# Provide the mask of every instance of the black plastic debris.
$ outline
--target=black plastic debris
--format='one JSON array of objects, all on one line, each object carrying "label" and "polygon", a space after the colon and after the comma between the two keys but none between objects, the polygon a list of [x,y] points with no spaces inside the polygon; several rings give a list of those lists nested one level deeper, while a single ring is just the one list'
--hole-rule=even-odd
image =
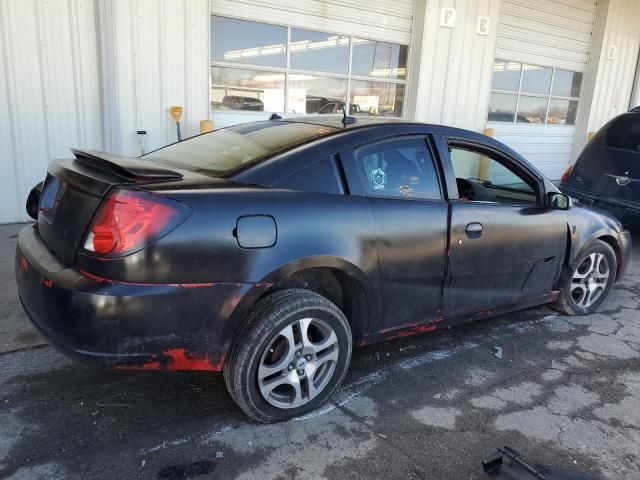
[{"label": "black plastic debris", "polygon": [[499,480],[599,480],[595,477],[581,472],[559,468],[541,465],[533,465],[527,461],[516,451],[508,447],[500,448],[498,450],[481,462],[485,473],[491,478]]}]

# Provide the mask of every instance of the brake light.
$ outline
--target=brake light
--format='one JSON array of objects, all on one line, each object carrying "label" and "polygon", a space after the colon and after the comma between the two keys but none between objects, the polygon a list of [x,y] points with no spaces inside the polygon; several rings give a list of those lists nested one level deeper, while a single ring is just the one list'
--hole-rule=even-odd
[{"label": "brake light", "polygon": [[574,167],[574,164],[571,164],[564,172],[561,177],[561,183],[567,183],[567,182],[572,171]]},{"label": "brake light", "polygon": [[158,195],[145,192],[129,190],[116,190],[110,194],[102,204],[87,236],[84,246],[85,250],[107,257],[120,257],[138,251],[150,243],[162,237],[181,223],[190,214],[190,208],[180,202]]}]

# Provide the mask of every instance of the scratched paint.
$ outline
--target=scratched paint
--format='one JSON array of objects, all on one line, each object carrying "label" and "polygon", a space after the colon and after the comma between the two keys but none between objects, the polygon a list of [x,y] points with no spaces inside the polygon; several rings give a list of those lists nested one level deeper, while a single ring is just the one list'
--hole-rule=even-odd
[{"label": "scratched paint", "polygon": [[[182,288],[207,288],[219,286],[228,286],[232,285],[240,288],[242,284],[236,283],[219,282],[215,283],[211,282],[193,283],[162,283],[140,282],[133,282],[110,279],[91,273],[78,268],[78,272],[84,276],[98,283],[106,283],[110,285],[148,286],[146,287],[162,286],[166,286]],[[258,283],[253,286],[260,288],[270,288],[274,285],[271,283]]]},{"label": "scratched paint", "polygon": [[197,355],[188,353],[185,348],[174,348],[163,351],[160,357],[156,355],[151,355],[150,360],[140,364],[122,365],[116,365],[113,369],[122,370],[159,370],[182,371],[221,371],[224,364],[225,357],[221,356],[217,361],[213,361],[206,353],[204,357]]}]

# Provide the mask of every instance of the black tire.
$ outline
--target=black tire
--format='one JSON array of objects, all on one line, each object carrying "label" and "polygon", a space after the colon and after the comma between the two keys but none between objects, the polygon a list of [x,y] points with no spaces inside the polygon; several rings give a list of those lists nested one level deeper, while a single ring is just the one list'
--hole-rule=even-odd
[{"label": "black tire", "polygon": [[[230,395],[247,416],[259,422],[272,423],[288,419],[305,414],[317,408],[324,403],[333,395],[344,379],[350,363],[352,348],[352,337],[350,327],[342,311],[328,299],[312,291],[301,289],[287,289],[266,296],[257,303],[237,334],[231,346],[224,369],[225,382]],[[268,347],[273,350],[272,342],[276,339],[281,331],[305,318],[314,318],[331,327],[337,338],[337,360],[332,362],[333,368],[323,387],[316,396],[300,406],[288,408],[280,408],[267,401],[260,388],[258,378],[258,370]]]},{"label": "black tire", "polygon": [[[615,281],[617,273],[617,257],[612,247],[604,241],[596,240],[585,250],[577,261],[574,268],[567,275],[561,288],[562,292],[560,297],[553,305],[554,308],[567,315],[585,315],[596,312],[608,296]],[[576,288],[572,293],[572,284],[574,277],[578,272],[582,266],[589,262],[589,257],[594,254],[599,255],[603,255],[607,262],[608,268],[608,277],[606,281],[606,285],[595,301],[587,306],[580,306],[580,291]],[[577,293],[578,299],[575,298]]]}]

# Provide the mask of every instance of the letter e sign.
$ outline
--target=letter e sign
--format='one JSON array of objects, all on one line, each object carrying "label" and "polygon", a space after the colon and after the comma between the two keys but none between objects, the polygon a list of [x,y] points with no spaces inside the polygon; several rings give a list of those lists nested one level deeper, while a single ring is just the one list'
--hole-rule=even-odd
[{"label": "letter e sign", "polygon": [[487,36],[489,33],[490,21],[490,17],[483,16],[479,16],[477,19],[477,23],[476,30],[477,35]]},{"label": "letter e sign", "polygon": [[448,28],[454,28],[456,19],[456,12],[455,8],[444,7],[441,11],[440,26]]}]

